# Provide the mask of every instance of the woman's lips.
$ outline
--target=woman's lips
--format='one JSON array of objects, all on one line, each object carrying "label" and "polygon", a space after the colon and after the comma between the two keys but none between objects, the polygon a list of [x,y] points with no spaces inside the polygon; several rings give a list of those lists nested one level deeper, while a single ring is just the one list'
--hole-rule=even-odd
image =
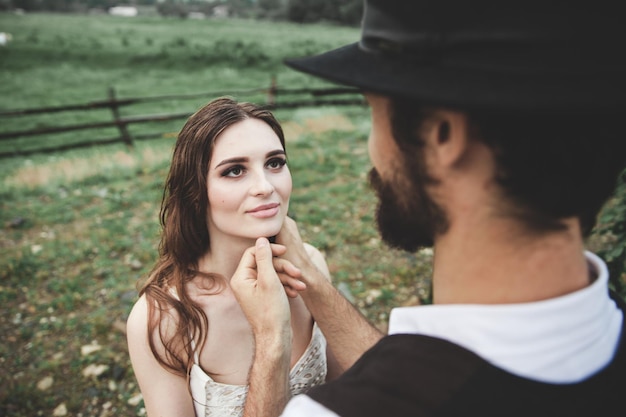
[{"label": "woman's lips", "polygon": [[275,216],[279,211],[279,204],[275,203],[274,204],[270,204],[259,206],[253,209],[247,212],[254,217],[261,218],[267,218]]}]

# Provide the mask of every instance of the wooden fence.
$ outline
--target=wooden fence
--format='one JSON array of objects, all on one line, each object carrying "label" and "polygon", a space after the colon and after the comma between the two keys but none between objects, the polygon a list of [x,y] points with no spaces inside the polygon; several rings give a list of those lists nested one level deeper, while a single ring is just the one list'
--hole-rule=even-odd
[{"label": "wooden fence", "polygon": [[[0,158],[4,157],[54,152],[77,148],[116,143],[124,143],[132,148],[134,141],[162,137],[164,132],[131,135],[128,126],[132,124],[159,122],[188,118],[193,112],[125,116],[121,116],[120,108],[150,102],[204,98],[210,99],[226,95],[241,97],[246,95],[261,94],[265,95],[265,103],[258,103],[269,109],[289,109],[302,107],[325,106],[365,105],[365,103],[358,90],[350,88],[330,88],[308,89],[304,88],[290,89],[277,87],[273,79],[269,87],[239,91],[217,91],[193,94],[168,95],[128,98],[118,98],[113,87],[108,88],[108,97],[104,100],[58,106],[0,111],[0,120],[4,119],[64,112],[78,112],[109,108],[111,119],[96,122],[37,127],[22,130],[0,131],[0,142],[23,137],[31,137],[76,131],[112,127],[116,127],[120,136],[109,138],[102,138],[53,146],[22,150],[0,151]],[[281,97],[298,96],[298,99],[284,101]]]}]

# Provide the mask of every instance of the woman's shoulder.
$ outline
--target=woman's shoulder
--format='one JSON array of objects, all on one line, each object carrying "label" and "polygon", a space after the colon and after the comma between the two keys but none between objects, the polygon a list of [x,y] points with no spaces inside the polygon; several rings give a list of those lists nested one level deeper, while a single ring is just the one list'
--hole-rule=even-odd
[{"label": "woman's shoulder", "polygon": [[161,333],[166,337],[172,334],[177,325],[178,319],[178,315],[175,309],[164,308],[168,312],[163,315],[164,306],[160,306],[153,300],[144,293],[136,301],[131,310],[127,319],[127,333],[130,337],[132,334],[145,336],[150,322],[157,323]]},{"label": "woman's shoulder", "polygon": [[308,255],[311,256],[314,254],[319,254],[320,256],[322,255],[321,251],[311,244],[307,242],[303,242],[303,244],[306,250]]},{"label": "woman's shoulder", "polygon": [[127,332],[141,328],[146,328],[148,320],[148,306],[145,294],[142,294],[138,299],[133,306],[129,314],[127,321]]},{"label": "woman's shoulder", "polygon": [[324,256],[322,252],[314,246],[306,242],[303,242],[305,248],[309,257],[315,265],[326,277],[329,281],[331,279],[329,269]]},{"label": "woman's shoulder", "polygon": [[135,303],[130,312],[126,322],[126,336],[131,359],[136,361],[135,357],[139,357],[140,355],[135,355],[134,352],[145,352],[149,351],[148,332],[148,325],[149,319],[148,304],[145,295],[141,295]]},{"label": "woman's shoulder", "polygon": [[317,261],[323,261],[325,264],[325,258],[321,251],[311,244],[306,242],[302,242],[306,250],[307,254],[313,261],[317,263]]},{"label": "woman's shoulder", "polygon": [[[148,334],[149,329],[148,324],[151,319],[151,313],[149,309],[150,299],[144,293],[138,299],[132,308],[127,321],[127,334],[128,350],[134,373],[139,384],[148,414],[161,413],[169,415],[193,415],[192,402],[189,397],[189,387],[183,371],[178,374],[165,367],[158,357],[166,359],[168,357],[161,339],[158,335],[160,330],[156,330],[157,337],[152,338],[153,343],[151,346]],[[161,318],[168,322],[170,314],[163,314]]]}]

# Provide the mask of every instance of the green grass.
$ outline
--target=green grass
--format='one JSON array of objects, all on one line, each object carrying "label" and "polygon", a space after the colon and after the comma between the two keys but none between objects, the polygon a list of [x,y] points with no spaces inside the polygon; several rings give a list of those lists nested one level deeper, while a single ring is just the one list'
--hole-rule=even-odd
[{"label": "green grass", "polygon": [[[108,88],[113,86],[119,98],[241,90],[268,87],[273,76],[281,87],[320,85],[324,83],[287,68],[283,63],[283,59],[323,51],[358,39],[357,29],[331,26],[302,26],[286,23],[273,23],[242,20],[187,20],[150,17],[132,19],[108,16],[90,16],[51,14],[30,14],[22,16],[0,13],[0,29],[13,35],[13,40],[5,47],[0,49],[0,111],[4,110],[83,103],[107,99]],[[111,120],[109,109],[58,113],[33,117],[3,118],[0,124],[0,132]],[[11,141],[0,141],[0,152],[32,149],[45,140],[46,146],[119,136],[114,128],[35,137],[24,137]],[[144,103],[120,109],[122,116],[193,111],[208,101],[208,97],[185,100],[173,100]],[[151,124],[131,125],[130,130],[133,135],[157,131],[176,132],[180,121],[161,124],[156,130]],[[259,102],[266,100],[262,93],[241,98]]]}]

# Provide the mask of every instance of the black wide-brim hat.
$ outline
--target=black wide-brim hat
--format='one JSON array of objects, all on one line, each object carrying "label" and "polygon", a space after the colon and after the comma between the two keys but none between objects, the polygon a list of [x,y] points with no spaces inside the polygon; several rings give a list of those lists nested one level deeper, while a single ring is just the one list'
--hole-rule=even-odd
[{"label": "black wide-brim hat", "polygon": [[286,60],[286,64],[295,69],[338,83],[389,96],[413,99],[426,104],[473,109],[581,110],[623,107],[626,103],[626,27],[617,1],[578,2],[546,0],[507,1],[503,0],[365,0],[361,41],[316,56]]}]

